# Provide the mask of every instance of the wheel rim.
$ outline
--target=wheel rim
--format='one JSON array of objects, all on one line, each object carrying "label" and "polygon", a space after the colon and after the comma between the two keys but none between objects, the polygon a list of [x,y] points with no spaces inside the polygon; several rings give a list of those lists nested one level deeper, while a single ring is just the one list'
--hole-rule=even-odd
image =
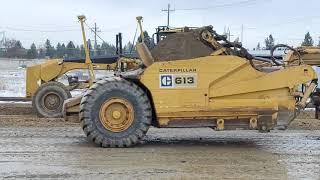
[{"label": "wheel rim", "polygon": [[100,117],[100,121],[105,128],[110,131],[115,132],[120,132],[124,131],[129,128],[132,124],[134,119],[134,112],[132,104],[126,100],[121,98],[113,98],[104,102],[100,109],[99,115]]},{"label": "wheel rim", "polygon": [[55,111],[60,108],[61,104],[61,100],[60,96],[57,93],[51,92],[46,94],[43,97],[43,105],[44,109],[51,111]]}]

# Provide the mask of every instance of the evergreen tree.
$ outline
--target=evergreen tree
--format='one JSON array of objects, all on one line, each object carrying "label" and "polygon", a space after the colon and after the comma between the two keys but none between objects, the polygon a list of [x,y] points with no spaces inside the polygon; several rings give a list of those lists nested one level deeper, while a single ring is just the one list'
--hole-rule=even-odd
[{"label": "evergreen tree", "polygon": [[257,45],[256,50],[261,50],[260,41]]},{"label": "evergreen tree", "polygon": [[274,39],[272,35],[270,33],[269,37],[266,38],[265,41],[266,50],[271,50],[274,45]]},{"label": "evergreen tree", "polygon": [[22,44],[19,40],[17,41],[16,42],[14,46],[14,48],[18,49],[22,49],[23,48]]},{"label": "evergreen tree", "polygon": [[46,54],[46,52],[45,48],[41,48],[39,49],[38,58],[45,58]]},{"label": "evergreen tree", "polygon": [[318,45],[316,46],[320,47],[320,39],[319,37]]},{"label": "evergreen tree", "polygon": [[75,49],[75,55],[73,56],[78,57],[80,58],[81,56],[81,50],[78,44]]},{"label": "evergreen tree", "polygon": [[80,57],[84,58],[85,56],[85,50],[83,45],[80,45]]},{"label": "evergreen tree", "polygon": [[[150,50],[154,48],[155,46],[155,44],[153,40],[149,35],[147,31],[144,31],[144,42],[149,49]],[[142,42],[142,39],[141,34],[138,38],[138,42]]]},{"label": "evergreen tree", "polygon": [[90,39],[88,39],[87,43],[89,51],[90,56],[93,56],[94,54],[94,52],[92,44]]},{"label": "evergreen tree", "polygon": [[61,48],[61,52],[63,58],[66,54],[67,52],[67,49],[64,43],[62,43]]},{"label": "evergreen tree", "polygon": [[60,43],[59,41],[56,47],[56,50],[55,57],[60,58],[64,57],[63,56],[62,47]]},{"label": "evergreen tree", "polygon": [[136,54],[136,50],[133,44],[129,41],[124,47],[124,54]]},{"label": "evergreen tree", "polygon": [[75,46],[73,42],[71,41],[67,44],[66,49],[66,53],[67,57],[74,57],[75,55]]},{"label": "evergreen tree", "polygon": [[304,41],[303,41],[301,45],[304,46],[313,46],[314,42],[309,32],[308,31],[305,35]]},{"label": "evergreen tree", "polygon": [[101,46],[101,55],[115,55],[116,53],[116,48],[115,46],[110,44],[106,42],[103,42]]},{"label": "evergreen tree", "polygon": [[38,57],[38,54],[37,49],[34,43],[33,42],[30,48],[27,52],[27,58],[32,59],[34,59]]},{"label": "evergreen tree", "polygon": [[101,50],[101,45],[97,44],[96,47],[95,51],[97,56],[99,56],[104,55],[102,49]]},{"label": "evergreen tree", "polygon": [[45,43],[46,54],[44,55],[51,58],[54,57],[55,53],[55,49],[54,48],[51,44],[50,40],[47,39]]}]

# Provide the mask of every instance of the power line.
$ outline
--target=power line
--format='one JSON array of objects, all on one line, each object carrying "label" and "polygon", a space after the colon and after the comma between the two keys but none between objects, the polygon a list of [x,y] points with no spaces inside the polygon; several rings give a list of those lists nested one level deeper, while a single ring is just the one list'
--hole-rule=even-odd
[{"label": "power line", "polygon": [[89,27],[89,26],[85,21],[84,23],[88,28],[90,30],[94,33],[95,33],[96,36],[104,43],[105,43],[105,40],[98,35],[93,29],[94,28]]},{"label": "power line", "polygon": [[290,21],[290,19],[285,22],[278,23],[272,24],[270,25],[273,26],[279,26],[287,24],[292,24],[302,21],[315,19],[320,18],[320,16],[307,16],[298,18],[294,19],[291,19]]},{"label": "power line", "polygon": [[[82,30],[80,28],[76,29],[62,29],[50,30],[34,28],[35,29],[27,28],[17,27],[3,26],[1,27],[0,25],[0,29],[11,30],[9,31],[26,32],[35,32],[48,33],[52,33],[69,32],[78,32]],[[115,28],[108,29],[98,32],[110,32],[119,30],[125,28],[129,27],[129,25],[125,26],[123,26]],[[85,30],[92,30],[91,27],[89,27]]]},{"label": "power line", "polygon": [[49,29],[47,30],[51,29],[64,28],[75,28],[79,26],[75,25],[59,25],[49,24],[33,25],[20,25],[19,23],[19,27],[21,28],[34,29]]},{"label": "power line", "polygon": [[136,24],[131,23],[126,25],[125,25],[113,28],[102,30],[101,29],[100,33],[111,32],[117,31],[129,28],[135,25]]},{"label": "power line", "polygon": [[206,10],[218,8],[223,8],[236,6],[243,5],[249,5],[255,2],[260,1],[262,0],[243,0],[245,1],[240,1],[236,2],[223,4],[212,6],[203,7],[193,8],[188,8],[174,9],[177,11],[184,11],[201,10]]},{"label": "power line", "polygon": [[[320,16],[304,16],[306,17],[301,17],[293,19],[294,18],[290,19],[289,19],[284,22],[280,22],[271,24],[267,24],[265,25],[266,27],[252,27],[253,26],[249,27],[244,27],[244,29],[251,30],[264,29],[267,27],[275,28],[273,27],[279,27],[285,25],[289,25],[297,23],[303,21],[315,19],[319,19],[320,17]],[[240,29],[236,27],[234,28],[232,29]]]},{"label": "power line", "polygon": [[[320,16],[316,16],[318,15],[314,16],[308,16],[296,18],[292,18],[287,20],[284,22],[280,22],[271,24],[267,24],[266,27],[248,27],[244,27],[243,23],[241,26],[241,33],[240,33],[242,38],[240,39],[243,39],[243,36],[244,30],[252,30],[263,29],[267,29],[265,28],[267,27],[270,28],[279,27],[284,25],[288,25],[297,23],[301,21],[311,20],[320,18]],[[286,40],[295,41],[304,40],[301,38],[286,38]],[[235,29],[240,29],[238,28],[232,28]],[[261,35],[260,37],[262,37]]]},{"label": "power line", "polygon": [[13,31],[17,31],[28,32],[65,32],[76,31],[80,31],[80,29],[72,29],[56,30],[43,30],[35,29],[31,29],[17,28],[11,27],[5,26],[7,27],[0,27],[1,29],[5,29]]}]

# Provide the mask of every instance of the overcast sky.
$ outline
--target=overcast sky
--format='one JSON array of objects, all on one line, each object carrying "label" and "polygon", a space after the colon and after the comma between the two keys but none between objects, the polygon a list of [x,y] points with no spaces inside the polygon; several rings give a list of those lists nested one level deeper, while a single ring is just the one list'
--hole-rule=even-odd
[{"label": "overcast sky", "polygon": [[[62,42],[67,43],[70,39],[77,44],[81,44],[81,32],[77,19],[77,15],[82,14],[87,15],[87,22],[91,27],[96,22],[101,31],[100,35],[106,42],[115,43],[115,34],[119,32],[123,32],[125,41],[132,40],[136,27],[135,17],[139,15],[144,16],[144,28],[150,33],[154,33],[155,29],[158,25],[166,25],[166,13],[161,11],[169,2],[176,11],[172,12],[170,25],[174,27],[185,26],[197,26],[212,25],[219,33],[223,33],[225,27],[229,27],[233,38],[240,37],[242,24],[244,28],[244,45],[249,48],[255,47],[259,41],[263,44],[265,38],[268,34],[272,33],[276,40],[276,43],[285,43],[296,46],[300,44],[306,32],[309,30],[316,43],[318,43],[320,32],[320,13],[319,15],[320,4],[319,0],[228,0],[172,0],[166,1],[136,0],[132,1],[110,0],[2,0],[0,14],[0,31],[6,31],[6,38],[13,38],[21,40],[23,44],[27,49],[33,41],[38,46],[44,43],[45,39],[50,39],[54,45],[58,42]],[[93,34],[88,31],[88,37],[93,39]]]}]

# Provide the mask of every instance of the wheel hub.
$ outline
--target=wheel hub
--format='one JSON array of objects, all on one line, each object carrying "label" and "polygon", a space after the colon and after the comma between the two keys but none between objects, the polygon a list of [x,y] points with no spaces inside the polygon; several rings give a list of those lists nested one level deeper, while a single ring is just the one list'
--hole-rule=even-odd
[{"label": "wheel hub", "polygon": [[99,115],[100,117],[100,121],[105,128],[113,132],[121,132],[127,129],[132,125],[134,118],[134,112],[132,104],[126,100],[121,98],[111,98],[113,99],[109,99],[104,102],[100,109]]},{"label": "wheel hub", "polygon": [[61,100],[60,102],[60,98],[57,94],[53,93],[50,93],[44,96],[44,107],[49,110],[55,110],[59,108],[60,104]]},{"label": "wheel hub", "polygon": [[113,118],[115,119],[119,119],[121,116],[121,112],[116,110],[117,111],[113,111],[112,114]]}]

